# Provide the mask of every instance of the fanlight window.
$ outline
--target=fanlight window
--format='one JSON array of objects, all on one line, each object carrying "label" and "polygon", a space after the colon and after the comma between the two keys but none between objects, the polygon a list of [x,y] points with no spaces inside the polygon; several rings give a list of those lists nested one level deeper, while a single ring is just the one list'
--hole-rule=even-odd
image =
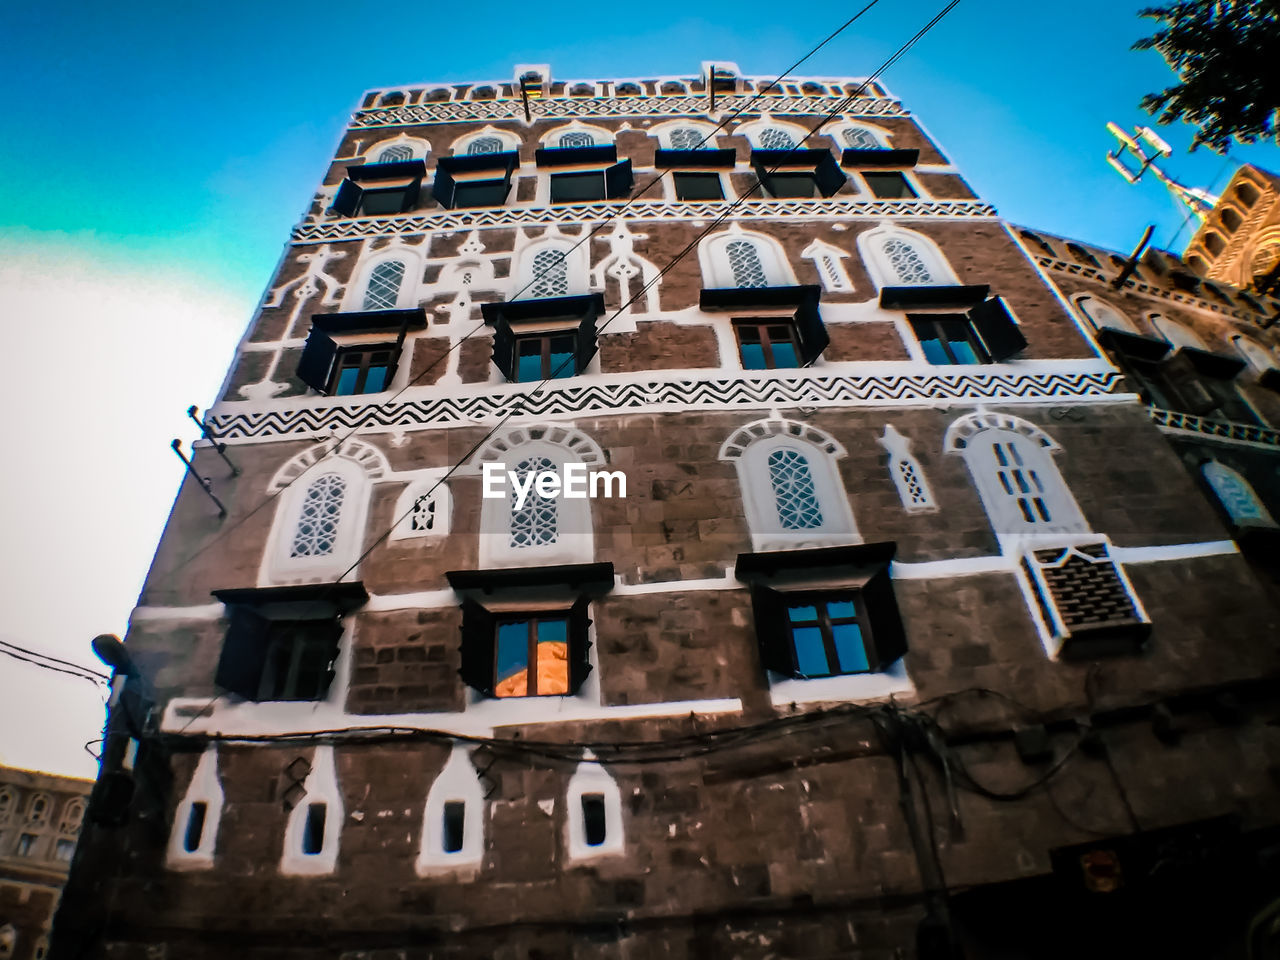
[{"label": "fanlight window", "polygon": [[782,129],[770,127],[763,130],[759,135],[759,141],[763,149],[776,150],[788,150],[797,148],[797,144],[793,136],[788,132]]},{"label": "fanlight window", "polygon": [[735,240],[728,243],[725,248],[732,272],[735,285],[740,288],[759,288],[768,286],[763,264],[755,245],[747,240]]},{"label": "fanlight window", "polygon": [[467,150],[467,155],[479,155],[504,152],[505,144],[500,138],[493,136],[482,136],[476,138],[469,143]]},{"label": "fanlight window", "polygon": [[[558,522],[556,499],[543,499],[534,488],[530,488],[523,505],[517,509],[513,494],[509,546],[520,548],[556,543]],[[538,457],[524,460],[517,464],[515,472],[521,486],[527,483],[527,476],[555,470],[555,465],[548,457]]]},{"label": "fanlight window", "polygon": [[72,835],[77,834],[81,828],[86,806],[85,801],[78,799],[73,799],[65,805],[59,823],[59,833]]},{"label": "fanlight window", "polygon": [[1201,472],[1235,525],[1240,526],[1275,526],[1275,522],[1268,510],[1262,503],[1247,480],[1236,471],[1216,461],[1209,461],[1203,465]]},{"label": "fanlight window", "polygon": [[561,148],[577,148],[594,146],[595,141],[594,137],[591,133],[580,131],[572,131],[561,134],[558,140],[558,146]]},{"label": "fanlight window", "polygon": [[306,492],[291,548],[291,557],[309,557],[329,555],[333,552],[337,537],[338,526],[346,491],[346,480],[338,474],[332,473],[317,478],[310,486]]},{"label": "fanlight window", "polygon": [[782,527],[789,530],[814,529],[822,526],[823,518],[813,478],[808,461],[803,455],[791,449],[784,448],[771,452],[768,459],[769,473],[779,517]]},{"label": "fanlight window", "polygon": [[870,150],[879,149],[881,145],[873,133],[865,128],[845,128],[842,133],[842,140],[847,148],[863,150]]},{"label": "fanlight window", "polygon": [[10,818],[13,811],[16,805],[16,795],[11,788],[5,787],[0,790],[0,824],[7,822]]},{"label": "fanlight window", "polygon": [[378,156],[376,162],[382,163],[401,162],[413,159],[413,148],[407,144],[396,144],[383,149]]},{"label": "fanlight window", "polygon": [[670,131],[669,140],[672,150],[694,150],[703,145],[704,136],[697,128],[687,127],[682,127]]},{"label": "fanlight window", "polygon": [[882,248],[899,283],[910,285],[921,284],[931,284],[937,282],[925,259],[914,245],[903,239],[896,237],[891,237],[884,242]]},{"label": "fanlight window", "polygon": [[399,292],[406,270],[405,264],[398,260],[388,260],[377,264],[372,271],[367,287],[363,304],[363,310],[391,309],[396,306]]},{"label": "fanlight window", "polygon": [[559,249],[550,248],[538,251],[533,258],[532,263],[533,276],[530,291],[530,297],[538,298],[567,296],[569,291],[568,274],[568,265],[565,252]]}]

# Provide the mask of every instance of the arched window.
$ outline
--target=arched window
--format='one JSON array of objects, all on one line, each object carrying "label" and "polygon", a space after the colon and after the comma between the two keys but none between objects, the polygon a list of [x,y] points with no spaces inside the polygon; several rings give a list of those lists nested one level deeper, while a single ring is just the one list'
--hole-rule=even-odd
[{"label": "arched window", "polygon": [[1257,201],[1259,197],[1259,193],[1252,185],[1242,182],[1236,186],[1233,192],[1235,197],[1241,204],[1247,208],[1251,208]]},{"label": "arched window", "polygon": [[841,133],[841,139],[846,148],[862,150],[873,150],[881,148],[881,142],[872,131],[864,127],[845,127]]},{"label": "arched window", "polygon": [[505,144],[501,138],[494,136],[479,136],[469,142],[467,149],[467,155],[479,155],[505,152]]},{"label": "arched window", "polygon": [[565,251],[557,248],[545,248],[536,252],[531,260],[532,273],[528,296],[532,298],[546,298],[567,296],[569,292],[568,265]]},{"label": "arched window", "polygon": [[38,826],[47,823],[50,817],[52,802],[49,796],[42,793],[36,793],[30,797],[27,807],[26,818],[28,824]]},{"label": "arched window", "polygon": [[1135,334],[1139,331],[1132,322],[1120,312],[1103,301],[1090,297],[1082,297],[1077,300],[1078,306],[1096,330],[1112,329]]},{"label": "arched window", "polygon": [[337,533],[346,492],[346,480],[337,473],[326,473],[316,478],[307,486],[295,529],[290,553],[290,557],[316,557],[331,554],[337,541]]},{"label": "arched window", "polygon": [[1186,327],[1166,317],[1157,314],[1151,316],[1151,322],[1156,331],[1176,349],[1189,348],[1200,350],[1206,350],[1206,345],[1196,334]]},{"label": "arched window", "polygon": [[280,871],[287,875],[319,875],[332,873],[336,865],[344,811],[336,774],[333,745],[316,746],[303,786],[303,792],[290,811],[286,826]]},{"label": "arched window", "polygon": [[935,243],[924,235],[898,227],[880,227],[860,234],[856,240],[864,262],[868,267],[878,287],[910,285],[958,284],[960,281]]},{"label": "arched window", "polygon": [[405,161],[413,159],[413,149],[409,144],[394,144],[385,148],[378,154],[376,163],[388,163]]},{"label": "arched window", "polygon": [[1237,335],[1233,340],[1237,349],[1256,374],[1261,374],[1276,368],[1276,363],[1270,351],[1260,344],[1250,339]]},{"label": "arched window", "polygon": [[17,797],[16,793],[11,787],[0,787],[0,824],[4,824],[10,820],[16,808],[17,802]]},{"label": "arched window", "polygon": [[757,138],[760,145],[763,149],[776,150],[789,150],[797,148],[797,142],[790,132],[776,127],[768,127],[760,131]]},{"label": "arched window", "polygon": [[857,534],[845,489],[834,461],[845,454],[843,447],[826,433],[796,421],[773,419],[748,424],[737,431],[721,446],[720,459],[735,461],[743,494],[743,502],[755,550],[798,548],[803,546],[858,542]]},{"label": "arched window", "polygon": [[707,145],[703,143],[705,135],[697,129],[692,127],[680,127],[669,131],[668,138],[672,150],[694,150]]},{"label": "arched window", "polygon": [[399,260],[388,260],[378,263],[372,270],[366,289],[362,310],[392,309],[397,305],[400,288],[406,272],[405,263]]},{"label": "arched window", "polygon": [[593,146],[595,142],[595,138],[591,133],[584,131],[568,131],[560,135],[558,139],[558,146],[561,148],[576,148]]},{"label": "arched window", "polygon": [[86,801],[79,798],[73,798],[65,803],[59,820],[58,833],[65,835],[77,835],[81,829],[86,808]]},{"label": "arched window", "polygon": [[167,863],[173,869],[196,869],[212,867],[224,800],[217,769],[217,747],[209,743],[202,754],[185,793],[176,808],[167,852]]},{"label": "arched window", "polygon": [[932,284],[937,282],[925,259],[915,245],[899,237],[891,237],[885,241],[882,248],[899,283],[907,285],[924,284]]},{"label": "arched window", "polygon": [[1067,250],[1077,262],[1083,265],[1098,268],[1102,266],[1095,257],[1084,248],[1078,244],[1068,242],[1066,246]]},{"label": "arched window", "polygon": [[734,279],[734,286],[741,288],[753,288],[764,287],[768,285],[761,259],[754,243],[742,239],[730,241],[725,247]]},{"label": "arched window", "polygon": [[[509,546],[516,548],[521,548],[554,544],[558,537],[558,521],[557,498],[543,498],[535,488],[529,488],[522,504],[518,498],[513,498],[509,534]],[[527,484],[531,475],[535,477],[546,472],[555,472],[557,464],[545,456],[521,460],[515,467],[516,481],[523,486]]]},{"label": "arched window", "polygon": [[1220,220],[1225,231],[1229,233],[1233,233],[1238,229],[1242,222],[1242,217],[1233,209],[1228,207],[1221,209]]},{"label": "arched window", "polygon": [[889,424],[885,426],[884,435],[876,441],[887,450],[889,458],[889,469],[904,509],[910,513],[936,509],[931,490],[922,467],[910,450],[910,441]]},{"label": "arched window", "polygon": [[1208,460],[1201,467],[1202,474],[1234,525],[1276,527],[1275,521],[1248,481],[1235,470],[1214,460]]},{"label": "arched window", "polygon": [[1020,236],[1026,241],[1039,247],[1042,252],[1047,256],[1056,258],[1057,254],[1053,247],[1045,240],[1040,236],[1029,231],[1020,231]]},{"label": "arched window", "polygon": [[458,744],[453,747],[447,762],[432,784],[426,800],[416,870],[419,875],[425,875],[436,870],[478,865],[484,858],[484,791],[466,745]]},{"label": "arched window", "polygon": [[623,817],[620,789],[612,776],[597,762],[588,750],[569,782],[566,793],[568,824],[568,856],[572,859],[583,859],[624,852]]},{"label": "arched window", "polygon": [[962,454],[974,480],[991,524],[997,535],[1087,533],[1087,524],[1050,455],[1059,447],[1043,431],[1028,422],[1007,415],[978,413],[959,418],[946,432],[946,449]]},{"label": "arched window", "polygon": [[449,487],[444,478],[447,471],[441,468],[420,472],[419,477],[408,484],[397,499],[394,513],[396,524],[391,533],[390,540],[439,537],[449,533],[451,522],[451,496]]},{"label": "arched window", "polygon": [[1218,234],[1214,232],[1209,232],[1205,234],[1203,241],[1206,248],[1215,256],[1221,254],[1226,245],[1222,237]]},{"label": "arched window", "polygon": [[823,517],[808,460],[802,453],[793,448],[780,448],[770,452],[767,463],[780,523],[784,529],[792,530],[821,528]]}]

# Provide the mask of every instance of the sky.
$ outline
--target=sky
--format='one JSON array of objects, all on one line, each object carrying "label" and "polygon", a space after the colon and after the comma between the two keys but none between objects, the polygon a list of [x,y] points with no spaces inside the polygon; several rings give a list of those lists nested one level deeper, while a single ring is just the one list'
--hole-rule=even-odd
[{"label": "sky", "polygon": [[[0,183],[0,311],[10,360],[0,383],[8,448],[0,498],[0,639],[102,670],[88,649],[92,636],[125,628],[184,469],[168,443],[197,436],[185,408],[212,401],[236,346],[363,90],[408,84],[510,79],[515,63],[549,63],[557,80],[696,74],[703,60],[734,62],[748,74],[777,75],[866,3],[820,6],[744,0],[683,17],[679,6],[600,4],[584,16],[543,4],[490,3],[478,24],[462,6],[447,9],[347,2],[95,3],[0,4]],[[1126,251],[1153,222],[1156,244],[1180,250],[1194,228],[1158,184],[1127,185],[1104,161],[1114,144],[1103,125],[1150,123],[1138,100],[1174,81],[1158,54],[1128,49],[1152,26],[1135,15],[1150,0],[1079,0],[1070,7],[1024,0],[964,0],[881,79],[917,116],[982,197],[1016,223]],[[101,735],[104,696],[92,683],[0,657],[0,763],[92,777],[97,767],[84,745]],[[868,75],[944,6],[943,0],[882,0],[796,72],[800,75]],[[1175,148],[1165,170],[1192,187],[1221,188],[1239,161],[1280,169],[1280,152],[1273,144],[1236,148],[1227,159],[1202,150],[1187,154],[1191,130],[1171,126],[1158,131]]]}]

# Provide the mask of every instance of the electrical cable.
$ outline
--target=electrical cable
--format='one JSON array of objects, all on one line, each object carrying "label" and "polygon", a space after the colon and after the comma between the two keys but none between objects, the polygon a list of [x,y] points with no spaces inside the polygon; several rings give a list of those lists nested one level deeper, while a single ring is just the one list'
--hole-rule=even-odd
[{"label": "electrical cable", "polygon": [[28,657],[0,645],[0,653],[12,658],[41,668],[86,680],[96,685],[105,683],[107,678],[82,668],[75,670],[68,669],[54,665],[32,657]]},{"label": "electrical cable", "polygon": [[110,680],[107,675],[83,666],[79,664],[21,646],[8,641],[0,640],[0,647],[7,647],[18,652],[68,667],[104,680]]}]

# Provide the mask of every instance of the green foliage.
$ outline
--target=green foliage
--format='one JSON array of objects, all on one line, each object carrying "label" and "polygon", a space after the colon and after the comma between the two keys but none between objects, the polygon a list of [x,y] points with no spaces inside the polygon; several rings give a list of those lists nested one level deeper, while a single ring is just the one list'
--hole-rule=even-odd
[{"label": "green foliage", "polygon": [[1275,135],[1277,111],[1280,107],[1280,0],[1186,0],[1140,11],[1140,16],[1157,20],[1159,30],[1134,44],[1134,49],[1159,51],[1181,82],[1162,91],[1145,95],[1140,105],[1165,125],[1180,120],[1199,128],[1191,149],[1203,143],[1215,152],[1224,153],[1233,140],[1246,144]]}]

